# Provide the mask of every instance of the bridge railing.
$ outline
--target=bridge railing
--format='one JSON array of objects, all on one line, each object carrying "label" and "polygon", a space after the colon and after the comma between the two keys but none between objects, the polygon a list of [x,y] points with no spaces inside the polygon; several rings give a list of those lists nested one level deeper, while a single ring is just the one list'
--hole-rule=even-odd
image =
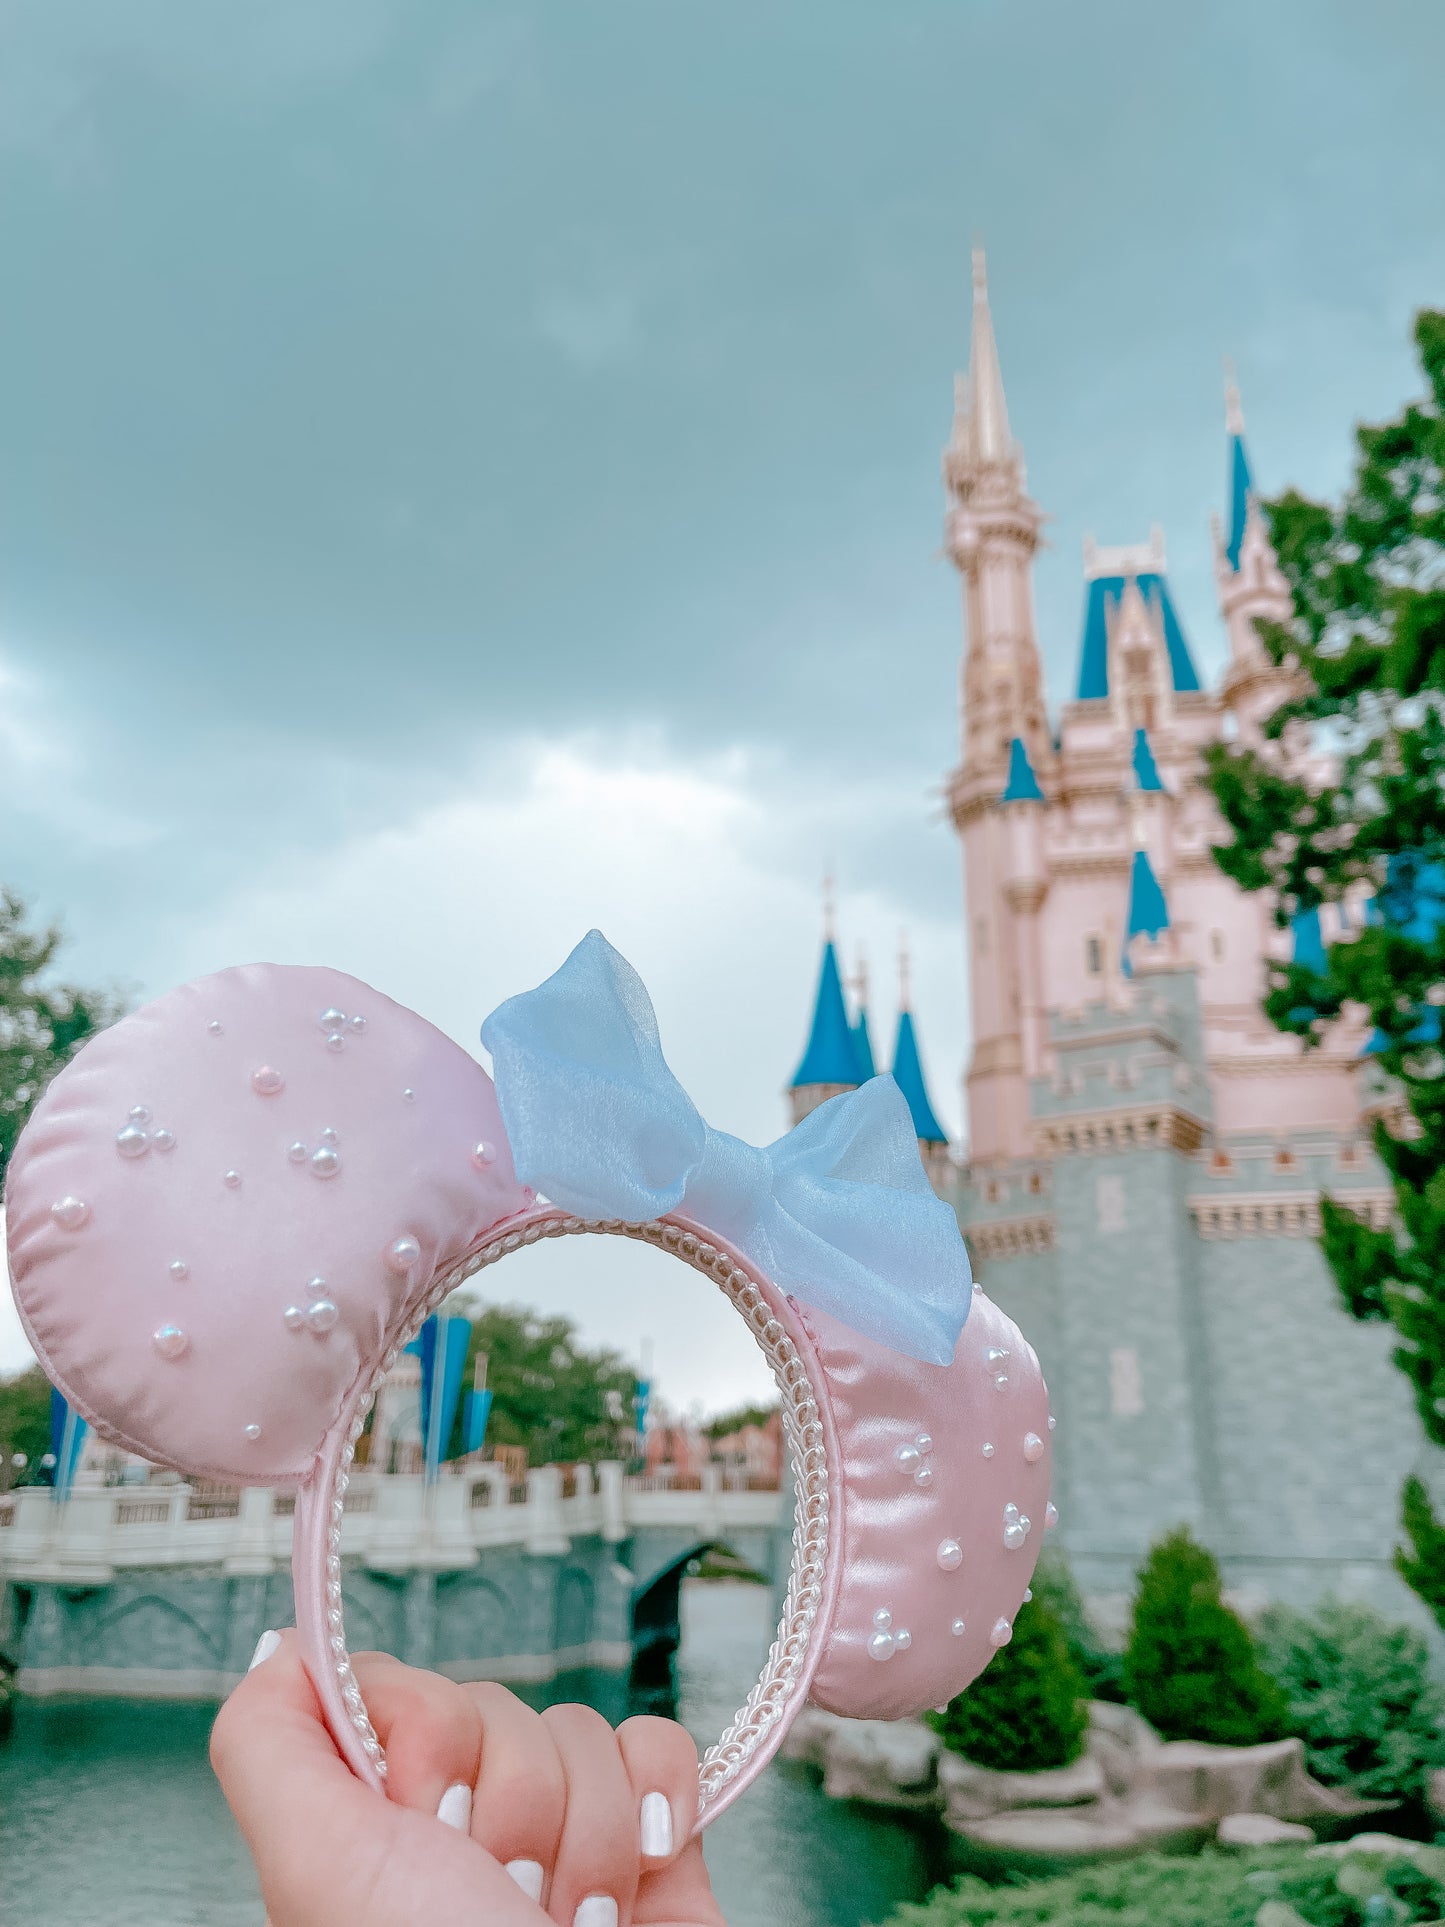
[{"label": "bridge railing", "polygon": [[[374,1570],[457,1569],[474,1563],[486,1547],[518,1544],[539,1555],[564,1553],[574,1537],[593,1536],[618,1544],[639,1527],[660,1526],[695,1532],[699,1539],[726,1538],[728,1531],[771,1526],[778,1520],[780,1497],[776,1490],[735,1489],[738,1482],[724,1467],[710,1466],[695,1478],[655,1474],[630,1479],[616,1462],[595,1467],[536,1466],[522,1483],[511,1481],[502,1465],[482,1464],[445,1476],[428,1489],[421,1478],[357,1472],[347,1493],[342,1550]],[[119,1570],[144,1567],[219,1567],[228,1574],[267,1573],[289,1558],[295,1496],[287,1490],[158,1483],[142,1486],[74,1487],[64,1504],[56,1504],[48,1488],[22,1487],[0,1498],[0,1580],[85,1584],[107,1584]]]}]

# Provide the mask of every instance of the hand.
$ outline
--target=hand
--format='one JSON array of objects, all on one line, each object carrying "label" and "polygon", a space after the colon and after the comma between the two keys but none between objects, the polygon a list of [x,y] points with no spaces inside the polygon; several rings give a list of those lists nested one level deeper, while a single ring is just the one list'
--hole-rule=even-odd
[{"label": "hand", "polygon": [[458,1685],[375,1653],[352,1661],[372,1720],[388,1757],[388,1798],[354,1778],[330,1739],[292,1634],[288,1632],[237,1688],[218,1716],[211,1738],[211,1760],[258,1867],[270,1927],[541,1927],[724,1927],[693,1828],[698,1798],[694,1742],[679,1725],[657,1718],[632,1718],[614,1733],[599,1713],[579,1705],[554,1706],[539,1715],[497,1684]]}]

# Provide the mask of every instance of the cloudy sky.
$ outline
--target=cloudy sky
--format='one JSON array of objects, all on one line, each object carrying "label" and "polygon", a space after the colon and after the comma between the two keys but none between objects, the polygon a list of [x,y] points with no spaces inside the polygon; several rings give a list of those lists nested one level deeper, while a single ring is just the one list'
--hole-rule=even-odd
[{"label": "cloudy sky", "polygon": [[[470,1046],[492,1005],[545,973],[596,922],[650,981],[673,1063],[712,1122],[762,1140],[777,1131],[816,971],[820,874],[837,870],[844,937],[872,960],[876,1032],[892,1029],[898,929],[910,930],[924,1049],[940,1114],[957,1130],[967,1033],[956,850],[936,795],[957,748],[958,586],[940,558],[939,456],[966,347],[969,242],[985,240],[1010,409],[1050,531],[1037,579],[1042,644],[1056,702],[1074,667],[1084,533],[1117,543],[1165,526],[1175,592],[1202,667],[1219,665],[1206,524],[1224,489],[1220,357],[1237,360],[1260,481],[1333,491],[1347,474],[1350,422],[1391,412],[1415,385],[1407,334],[1413,308],[1445,299],[1445,152],[1437,117],[1445,12],[1432,0],[1003,5],[1003,0],[610,0],[248,0],[4,0],[0,18],[0,877],[68,931],[70,973],[142,997],[209,968],[257,957],[335,962],[413,1004]],[[631,1254],[584,1265],[572,1249],[537,1257],[511,1285],[629,1351],[652,1333],[663,1391],[715,1405],[759,1384],[746,1339],[681,1276]]]}]

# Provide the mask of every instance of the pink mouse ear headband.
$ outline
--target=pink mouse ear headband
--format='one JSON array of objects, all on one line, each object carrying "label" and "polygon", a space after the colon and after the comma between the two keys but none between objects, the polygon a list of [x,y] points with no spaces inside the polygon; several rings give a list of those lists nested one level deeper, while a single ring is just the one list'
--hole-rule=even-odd
[{"label": "pink mouse ear headband", "polygon": [[596,931],[543,986],[502,1005],[482,1028],[497,1080],[417,1015],[330,969],[257,964],[185,984],[96,1037],[54,1081],[19,1139],[6,1186],[10,1265],[19,1315],[52,1380],[105,1438],[194,1475],[296,1489],[293,1579],[301,1647],[336,1743],[358,1776],[383,1789],[386,1765],[346,1653],[339,1532],[347,1474],[370,1402],[401,1347],[456,1285],[527,1243],[580,1232],[629,1236],[669,1251],[716,1282],[747,1321],[778,1382],[795,1486],[794,1560],[778,1632],[757,1685],[701,1764],[700,1826],[723,1809],[767,1762],[805,1699],[845,1715],[896,1718],[951,1699],[1007,1640],[1033,1571],[1042,1524],[1051,1522],[1047,1396],[1034,1351],[971,1281],[957,1220],[927,1183],[906,1102],[887,1076],[828,1102],[766,1149],[708,1128],[666,1065],[646,989]]}]

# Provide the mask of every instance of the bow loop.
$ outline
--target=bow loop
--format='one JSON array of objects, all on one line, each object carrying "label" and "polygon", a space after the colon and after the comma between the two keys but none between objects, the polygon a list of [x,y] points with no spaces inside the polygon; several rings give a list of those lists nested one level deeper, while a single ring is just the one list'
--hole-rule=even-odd
[{"label": "bow loop", "polygon": [[680,1208],[733,1244],[778,1285],[869,1338],[928,1363],[949,1361],[970,1302],[970,1267],[956,1217],[927,1181],[905,1098],[891,1078],[881,1076],[824,1104],[783,1137],[763,1149],[706,1125],[664,1060],[652,1005],[640,978],[596,930],[540,988],[508,1000],[483,1024],[482,1040],[493,1056],[497,1094],[518,1178],[577,1214],[646,1223]]}]

